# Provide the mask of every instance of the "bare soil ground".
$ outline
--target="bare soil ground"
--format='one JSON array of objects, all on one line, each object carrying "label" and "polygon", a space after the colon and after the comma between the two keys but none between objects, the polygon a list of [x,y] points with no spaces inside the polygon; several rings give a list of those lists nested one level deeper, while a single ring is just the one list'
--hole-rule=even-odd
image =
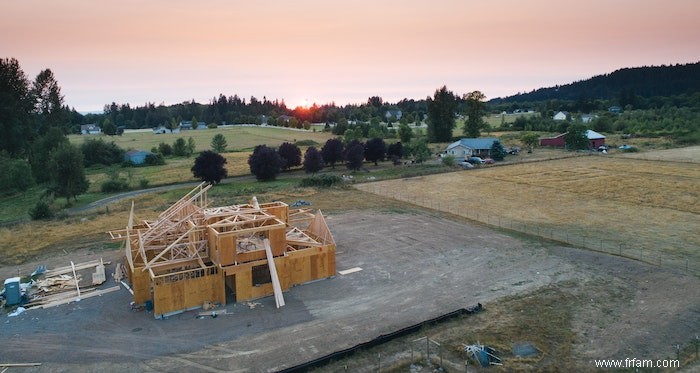
[{"label": "bare soil ground", "polygon": [[700,234],[700,168],[696,162],[675,161],[672,154],[695,159],[700,146],[690,150],[679,149],[667,154],[668,160],[656,162],[633,158],[596,155],[484,168],[459,172],[406,179],[398,179],[358,185],[360,189],[420,205],[527,232],[596,249],[600,248],[609,251],[617,247],[624,248],[623,255],[657,263],[661,262],[672,263],[678,268],[686,268],[700,275]]},{"label": "bare soil ground", "polygon": [[[198,310],[155,321],[147,312],[132,312],[129,308],[130,294],[125,290],[45,310],[30,310],[16,317],[0,316],[3,347],[0,351],[0,362],[42,362],[42,366],[24,371],[197,371],[272,372],[307,361],[462,307],[483,303],[487,309],[483,314],[462,320],[463,324],[429,332],[459,359],[461,343],[485,342],[504,349],[516,341],[531,341],[544,353],[542,358],[523,361],[508,356],[504,370],[587,371],[593,358],[664,358],[670,354],[672,344],[688,342],[700,330],[700,280],[639,262],[566,247],[498,232],[483,226],[429,212],[390,207],[331,213],[327,220],[338,244],[337,263],[339,270],[361,266],[362,271],[296,287],[285,293],[286,307],[275,309],[273,298],[263,298],[253,310],[244,304],[230,304],[225,307],[233,315],[196,319]],[[120,256],[115,250],[99,251],[85,249],[66,255],[49,256],[35,262],[0,269],[2,278],[30,272],[38,264],[61,266],[70,260],[82,261],[100,257],[113,261]],[[375,360],[365,362],[359,357],[351,362],[352,372],[373,371]],[[409,350],[399,344],[401,352],[394,362],[406,357]],[[370,202],[374,197],[353,191],[361,206],[363,194]]]}]

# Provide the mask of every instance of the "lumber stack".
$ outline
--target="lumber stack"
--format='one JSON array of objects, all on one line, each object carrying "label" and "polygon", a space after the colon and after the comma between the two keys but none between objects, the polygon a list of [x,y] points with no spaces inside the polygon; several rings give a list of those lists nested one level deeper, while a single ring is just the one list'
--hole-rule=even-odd
[{"label": "lumber stack", "polygon": [[[105,282],[105,265],[110,263],[99,260],[76,264],[72,262],[70,266],[63,267],[47,270],[31,280],[31,285],[27,290],[27,295],[29,302],[23,307],[28,308],[46,308],[72,302],[120,289],[118,286],[102,290],[97,290],[98,286]],[[85,274],[90,279],[90,283],[81,283]]]}]

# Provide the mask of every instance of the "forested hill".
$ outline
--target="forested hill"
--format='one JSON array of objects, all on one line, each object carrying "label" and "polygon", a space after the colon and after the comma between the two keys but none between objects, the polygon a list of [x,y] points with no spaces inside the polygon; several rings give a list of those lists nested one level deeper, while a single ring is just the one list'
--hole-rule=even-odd
[{"label": "forested hill", "polygon": [[532,102],[550,100],[578,100],[583,99],[624,100],[625,96],[638,96],[648,98],[656,96],[673,96],[700,92],[700,62],[690,64],[666,66],[657,66],[619,69],[609,74],[595,76],[589,79],[565,85],[539,89],[528,93],[519,94],[503,98],[496,98],[489,102],[493,103]]}]

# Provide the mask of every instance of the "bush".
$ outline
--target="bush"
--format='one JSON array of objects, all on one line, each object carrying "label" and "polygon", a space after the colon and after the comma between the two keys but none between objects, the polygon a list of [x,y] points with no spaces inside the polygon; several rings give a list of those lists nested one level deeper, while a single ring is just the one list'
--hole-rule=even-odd
[{"label": "bush", "polygon": [[145,157],[145,161],[144,164],[148,166],[152,166],[163,165],[165,164],[165,160],[162,154],[157,153],[155,154],[149,154]]},{"label": "bush", "polygon": [[173,149],[171,145],[166,143],[161,142],[158,146],[158,153],[162,154],[164,156],[168,156],[172,154],[173,153]]},{"label": "bush", "polygon": [[29,214],[32,220],[39,220],[53,218],[54,214],[49,205],[46,201],[40,199],[33,208],[29,210]]},{"label": "bush", "polygon": [[302,179],[300,183],[300,187],[319,187],[326,188],[331,187],[337,184],[342,184],[343,180],[342,178],[336,175],[321,175],[319,176],[314,176]]},{"label": "bush", "polygon": [[139,180],[139,185],[141,189],[146,189],[149,185],[149,180],[144,178]]},{"label": "bush", "polygon": [[307,146],[305,147],[313,146],[315,147],[319,145],[319,143],[313,140],[307,140],[309,139],[305,140],[300,140],[295,142],[294,144],[295,144],[299,147],[300,147]]},{"label": "bush", "polygon": [[121,163],[124,159],[125,150],[119,147],[113,142],[107,143],[100,139],[88,139],[79,147],[83,155],[84,166],[89,167],[96,164],[102,164],[107,166]]},{"label": "bush", "polygon": [[31,167],[28,162],[23,160],[0,157],[0,194],[6,194],[8,195],[17,192],[23,192],[25,191],[34,184],[34,179],[32,176]]},{"label": "bush", "polygon": [[447,156],[443,156],[441,161],[443,165],[448,166],[453,166],[456,164],[454,156],[450,155],[445,155]]},{"label": "bush", "polygon": [[118,179],[114,180],[110,180],[106,181],[101,184],[101,190],[103,193],[118,192],[125,191],[129,189],[129,185],[127,181],[123,179]]}]

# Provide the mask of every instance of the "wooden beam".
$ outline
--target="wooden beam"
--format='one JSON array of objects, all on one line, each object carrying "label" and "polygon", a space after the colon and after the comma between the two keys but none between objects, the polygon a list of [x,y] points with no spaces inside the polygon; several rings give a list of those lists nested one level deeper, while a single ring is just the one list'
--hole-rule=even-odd
[{"label": "wooden beam", "polygon": [[264,243],[268,261],[268,267],[270,271],[274,294],[277,308],[285,305],[285,303],[282,292],[277,271],[269,240],[264,238]]}]

